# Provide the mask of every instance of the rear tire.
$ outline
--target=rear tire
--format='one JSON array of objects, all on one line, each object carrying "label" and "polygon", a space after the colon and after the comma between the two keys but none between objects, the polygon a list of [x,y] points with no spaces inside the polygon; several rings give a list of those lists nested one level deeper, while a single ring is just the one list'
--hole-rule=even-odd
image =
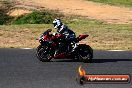
[{"label": "rear tire", "polygon": [[93,49],[88,45],[84,44],[80,44],[78,47],[78,56],[79,60],[85,62],[85,63],[89,63],[92,62],[93,54]]}]

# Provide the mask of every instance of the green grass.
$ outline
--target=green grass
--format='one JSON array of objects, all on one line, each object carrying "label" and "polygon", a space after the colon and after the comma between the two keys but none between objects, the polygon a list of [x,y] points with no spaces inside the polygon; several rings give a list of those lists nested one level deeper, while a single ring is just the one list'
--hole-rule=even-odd
[{"label": "green grass", "polygon": [[[17,9],[17,7],[14,7],[13,3],[15,3],[8,0],[3,0],[1,1],[0,2],[0,25],[11,24],[47,24],[52,23],[53,20],[58,17],[60,18],[64,17],[64,15],[55,11],[53,11],[45,9],[44,10],[40,9],[36,10],[32,10],[32,12],[30,13],[25,14],[18,16],[14,17],[9,15],[10,14],[7,14],[10,10],[15,9]],[[24,8],[27,9],[29,8]]]},{"label": "green grass", "polygon": [[[100,49],[107,50],[115,49],[132,50],[132,24],[107,24],[101,21],[87,19],[82,17],[72,16],[66,16],[53,14],[52,12],[45,13],[46,11],[41,13],[37,12],[38,13],[34,12],[23,16],[17,17],[12,21],[13,18],[8,17],[5,13],[0,15],[2,16],[0,18],[1,19],[0,23],[3,24],[7,24],[8,22],[8,21],[13,23],[14,25],[0,25],[0,48],[22,48],[27,47],[36,48],[39,44],[39,42],[35,39],[39,37],[41,33],[45,31],[46,29],[51,28],[53,29],[52,20],[57,17],[60,16],[65,24],[69,26],[72,30],[76,32],[77,36],[80,34],[86,33],[90,35],[88,38],[80,42],[80,43],[84,43],[89,44],[92,48],[96,49]],[[110,3],[113,5],[117,5],[132,6],[132,1],[128,0],[91,0],[94,1],[101,2],[109,4]],[[16,25],[17,24],[22,24],[20,25]],[[11,19],[9,20],[8,20],[9,18]],[[5,20],[7,19],[7,22]],[[52,31],[55,32],[55,31],[56,30]]]},{"label": "green grass", "polygon": [[16,17],[14,18],[16,19],[12,20],[12,24],[44,24],[42,23],[47,24],[52,23],[53,20],[57,17],[62,17],[62,15],[60,14],[56,14],[55,12],[47,10],[42,10],[44,11],[34,11],[31,13],[30,13]]},{"label": "green grass", "polygon": [[[88,44],[95,49],[101,49],[105,50],[118,49],[128,50],[132,50],[132,28],[131,24],[106,24],[102,22],[95,20],[91,20],[83,18],[67,18],[67,20],[65,20],[65,22],[72,30],[76,32],[77,35],[81,34],[86,33],[90,35],[87,39],[84,40],[80,43],[84,43]],[[12,47],[16,48],[23,47],[30,47],[34,48],[38,46],[39,44],[39,42],[35,40],[43,31],[49,28],[53,28],[52,24],[25,24],[23,25],[6,25],[0,26],[0,47]],[[55,30],[54,31],[55,33]]]},{"label": "green grass", "polygon": [[11,21],[13,18],[6,14],[11,8],[12,6],[13,8],[13,4],[8,0],[4,0],[0,1],[0,25],[5,24]]},{"label": "green grass", "polygon": [[63,16],[65,15],[58,13],[60,14],[56,14],[56,12],[48,10],[44,10],[42,11],[34,11],[30,13],[14,17],[12,17],[8,15],[7,14],[0,11],[0,25],[6,24],[10,25],[8,24],[48,24],[52,23],[53,20],[58,17],[61,18],[65,17]]},{"label": "green grass", "polygon": [[132,0],[87,0],[89,1],[93,1],[97,2],[104,3],[112,5],[123,6],[132,7]]}]

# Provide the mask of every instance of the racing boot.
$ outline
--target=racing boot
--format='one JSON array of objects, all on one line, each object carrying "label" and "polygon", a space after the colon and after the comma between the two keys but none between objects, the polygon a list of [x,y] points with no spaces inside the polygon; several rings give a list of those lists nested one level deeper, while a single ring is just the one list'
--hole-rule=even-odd
[{"label": "racing boot", "polygon": [[78,46],[78,44],[76,43],[74,43],[74,46],[71,52],[74,52]]}]

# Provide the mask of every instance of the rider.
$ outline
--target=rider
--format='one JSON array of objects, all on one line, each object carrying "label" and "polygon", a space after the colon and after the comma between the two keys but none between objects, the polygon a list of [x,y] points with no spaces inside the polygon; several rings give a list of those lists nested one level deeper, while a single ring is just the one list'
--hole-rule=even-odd
[{"label": "rider", "polygon": [[75,51],[76,47],[77,49],[77,44],[73,41],[76,37],[75,33],[71,30],[67,27],[69,26],[64,25],[61,21],[60,19],[55,19],[53,22],[54,28],[58,30],[56,31],[61,34],[65,35],[65,37],[66,41],[74,44],[74,46],[72,50],[72,52]]}]

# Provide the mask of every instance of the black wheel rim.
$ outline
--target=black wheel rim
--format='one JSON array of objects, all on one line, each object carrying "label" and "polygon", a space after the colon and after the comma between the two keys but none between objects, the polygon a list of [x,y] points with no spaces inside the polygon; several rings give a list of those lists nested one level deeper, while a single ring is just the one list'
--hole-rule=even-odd
[{"label": "black wheel rim", "polygon": [[[83,60],[87,60],[90,59],[91,56],[90,55],[89,51],[87,50],[80,49],[80,55],[82,59],[83,57]],[[82,52],[83,52],[83,53],[82,54]]]},{"label": "black wheel rim", "polygon": [[38,55],[41,59],[46,60],[48,60],[50,55],[49,54],[46,49],[43,48],[39,50]]}]

